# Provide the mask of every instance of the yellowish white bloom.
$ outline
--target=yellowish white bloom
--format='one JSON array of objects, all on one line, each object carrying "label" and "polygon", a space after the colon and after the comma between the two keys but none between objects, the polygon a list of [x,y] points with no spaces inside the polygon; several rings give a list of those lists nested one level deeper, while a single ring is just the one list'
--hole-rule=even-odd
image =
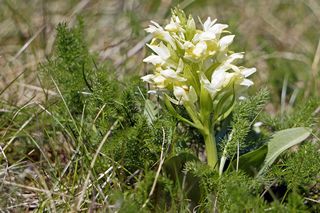
[{"label": "yellowish white bloom", "polygon": [[220,70],[213,73],[211,79],[211,83],[203,74],[201,78],[202,85],[203,83],[205,90],[206,88],[212,98],[220,91],[225,88],[232,82],[235,77],[235,74],[233,73],[229,73],[223,70]]},{"label": "yellowish white bloom", "polygon": [[[238,95],[237,87],[241,86],[250,87],[253,83],[248,77],[252,75],[257,70],[254,68],[237,67],[235,61],[244,57],[244,53],[234,53],[229,50],[235,36],[227,33],[226,29],[229,25],[217,23],[216,19],[212,20],[209,16],[198,30],[196,24],[192,16],[187,17],[182,10],[176,9],[172,11],[172,16],[169,23],[163,28],[157,23],[152,21],[146,31],[152,34],[153,38],[148,47],[154,52],[142,61],[154,65],[153,73],[142,77],[143,81],[150,83],[153,88],[148,92],[154,94],[165,93],[164,100],[168,110],[179,119],[194,127],[199,129],[204,138],[208,163],[212,167],[218,167],[218,156],[213,132],[215,124],[228,116],[232,109],[235,99],[235,95]],[[182,105],[190,117],[188,119],[177,113],[172,104]]]},{"label": "yellowish white bloom", "polygon": [[170,52],[168,48],[161,42],[159,45],[160,46],[152,45],[147,44],[148,47],[154,51],[157,55],[152,54],[152,55],[144,59],[143,62],[150,63],[151,63],[154,65],[163,65],[170,57]]},{"label": "yellowish white bloom", "polygon": [[176,46],[174,41],[169,32],[164,30],[159,24],[153,21],[150,22],[154,25],[149,25],[149,27],[145,30],[148,32],[153,34],[157,38],[169,43],[175,50],[176,48]]},{"label": "yellowish white bloom", "polygon": [[181,22],[178,16],[173,15],[171,19],[170,23],[165,26],[165,30],[169,31],[170,32],[182,32],[186,31],[181,27],[180,23],[181,25]]},{"label": "yellowish white bloom", "polygon": [[151,84],[156,88],[161,89],[166,89],[172,92],[175,99],[174,103],[179,104],[192,100],[194,104],[199,99],[202,88],[208,92],[213,102],[217,94],[222,91],[233,89],[238,85],[249,87],[254,83],[247,78],[257,70],[254,68],[248,68],[240,67],[234,64],[236,60],[243,58],[244,53],[230,53],[229,48],[234,39],[235,35],[226,35],[225,30],[229,25],[217,23],[217,19],[212,20],[208,17],[200,29],[196,29],[196,25],[194,20],[191,15],[187,18],[182,10],[173,10],[171,20],[164,28],[152,20],[146,31],[153,34],[154,38],[151,43],[146,45],[154,52],[142,61],[154,65],[154,73],[142,77],[142,80]]},{"label": "yellowish white bloom", "polygon": [[195,45],[195,46],[192,52],[196,59],[198,59],[205,54],[205,53],[207,49],[207,44],[203,41],[199,42]]},{"label": "yellowish white bloom", "polygon": [[170,79],[178,81],[186,81],[187,79],[183,77],[180,77],[178,72],[174,71],[175,70],[168,68],[170,69],[162,70],[161,69],[160,74],[164,77],[168,79]]},{"label": "yellowish white bloom", "polygon": [[198,99],[197,95],[193,87],[192,86],[188,86],[184,85],[182,86],[174,86],[173,91],[174,97],[175,95],[176,100],[171,100],[176,104],[181,105],[186,102],[188,102],[195,103]]}]

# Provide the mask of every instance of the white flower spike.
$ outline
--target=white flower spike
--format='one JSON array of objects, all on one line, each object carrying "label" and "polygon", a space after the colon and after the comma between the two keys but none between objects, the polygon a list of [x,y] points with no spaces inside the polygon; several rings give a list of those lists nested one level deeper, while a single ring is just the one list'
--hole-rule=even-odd
[{"label": "white flower spike", "polygon": [[[237,87],[244,86],[244,88],[250,87],[254,82],[247,78],[257,71],[255,68],[248,68],[237,66],[236,61],[244,58],[244,53],[233,53],[229,48],[234,40],[235,35],[225,35],[225,30],[229,25],[217,23],[216,19],[207,18],[203,25],[200,20],[202,28],[198,29],[192,16],[187,17],[183,11],[178,9],[173,9],[170,21],[164,28],[157,23],[152,21],[146,31],[152,34],[153,38],[151,44],[146,45],[154,52],[142,61],[154,65],[153,73],[140,78],[151,85],[150,94],[165,94],[165,103],[168,109],[179,119],[199,129],[204,138],[206,146],[207,159],[209,166],[218,168],[217,153],[213,131],[215,123],[219,122],[227,116],[232,110],[236,96],[240,95]],[[172,104],[181,105],[186,109],[190,119],[184,118],[175,111]]]}]

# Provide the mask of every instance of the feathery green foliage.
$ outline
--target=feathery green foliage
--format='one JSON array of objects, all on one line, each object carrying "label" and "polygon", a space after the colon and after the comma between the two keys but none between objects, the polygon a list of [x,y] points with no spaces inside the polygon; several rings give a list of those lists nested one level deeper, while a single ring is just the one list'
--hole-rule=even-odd
[{"label": "feathery green foliage", "polygon": [[263,109],[268,99],[269,95],[268,91],[266,89],[262,89],[258,94],[247,99],[239,102],[235,106],[230,127],[231,131],[227,138],[223,140],[224,148],[223,146],[224,151],[224,155],[230,157],[234,156],[237,152],[238,146],[241,153],[249,151],[257,148],[262,145],[263,141],[263,136],[259,139],[251,128],[255,121],[256,121],[257,117]]}]

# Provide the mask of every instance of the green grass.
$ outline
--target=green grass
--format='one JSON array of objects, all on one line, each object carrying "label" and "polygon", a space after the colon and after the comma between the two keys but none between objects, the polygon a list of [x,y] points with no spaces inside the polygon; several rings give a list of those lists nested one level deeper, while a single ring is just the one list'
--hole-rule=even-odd
[{"label": "green grass", "polygon": [[[148,1],[144,0],[134,1],[57,1],[34,0],[30,1],[2,0],[0,10],[0,63],[1,67],[0,92],[0,210],[4,212],[70,212],[74,211],[115,212],[210,212],[214,209],[223,212],[320,212],[320,181],[319,177],[320,159],[319,109],[320,105],[320,57],[319,4],[316,0],[302,1],[209,1]],[[145,43],[150,39],[143,30],[151,19],[163,24],[172,7],[179,3],[189,13],[202,18],[210,16],[230,25],[230,30],[236,34],[234,49],[246,51],[245,66],[255,66],[258,70],[254,77],[255,84],[248,93],[253,96],[252,101],[237,105],[235,112],[218,127],[219,156],[231,130],[238,132],[228,152],[229,161],[237,150],[236,144],[240,144],[241,154],[260,146],[276,131],[288,128],[304,126],[312,129],[312,135],[301,145],[292,148],[280,156],[274,165],[261,177],[255,178],[241,171],[229,171],[220,176],[204,164],[204,142],[197,130],[178,121],[168,113],[159,100],[148,101],[147,86],[138,78],[150,70],[142,61],[146,54]],[[264,123],[259,134],[254,131],[252,124],[259,121]],[[268,88],[263,94],[257,95],[261,88]],[[178,109],[183,115],[183,109]]]}]

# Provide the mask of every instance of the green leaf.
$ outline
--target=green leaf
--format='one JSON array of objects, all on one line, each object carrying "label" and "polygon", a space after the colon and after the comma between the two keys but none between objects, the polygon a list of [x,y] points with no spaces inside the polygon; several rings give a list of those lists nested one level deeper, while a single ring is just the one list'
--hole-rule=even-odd
[{"label": "green leaf", "polygon": [[175,183],[175,185],[179,186],[183,190],[183,194],[187,195],[186,198],[190,200],[193,205],[197,204],[198,203],[201,196],[200,186],[200,182],[199,178],[188,172],[186,174],[185,169],[185,163],[194,161],[199,162],[199,159],[194,154],[187,152],[184,151],[182,152],[172,156],[165,160],[164,164],[163,165],[163,169],[170,179],[172,179]]},{"label": "green leaf", "polygon": [[181,173],[183,169],[186,162],[191,161],[198,161],[200,160],[196,156],[191,153],[187,152],[181,152],[166,159],[163,166],[166,173],[176,178],[182,174],[179,173]]},{"label": "green leaf", "polygon": [[209,93],[204,87],[205,86],[201,85],[200,100],[200,110],[201,108],[202,119],[206,118],[207,119],[212,111],[213,109],[213,103]]},{"label": "green leaf", "polygon": [[149,123],[152,124],[154,120],[156,120],[157,117],[156,117],[159,112],[159,110],[156,105],[155,103],[154,103],[150,100],[146,100],[145,103],[144,111],[144,115],[145,115]]},{"label": "green leaf", "polygon": [[216,110],[214,114],[214,122],[216,121],[220,121],[226,118],[232,111],[235,104],[235,90],[233,89],[224,93],[223,93],[218,97],[219,101],[216,106]]},{"label": "green leaf", "polygon": [[300,143],[306,139],[310,134],[311,130],[307,128],[303,127],[299,127],[297,128],[292,128],[284,130],[277,132],[273,135],[271,139],[268,143],[268,152],[265,159],[261,169],[260,170],[258,174],[259,175],[261,175],[276,159],[280,154],[289,148]]},{"label": "green leaf", "polygon": [[165,94],[164,101],[166,107],[170,113],[178,119],[196,128],[201,128],[196,125],[196,124],[189,120],[185,118],[178,114],[172,105],[170,101],[170,97],[169,96]]},{"label": "green leaf", "polygon": [[[252,151],[240,156],[239,159],[239,169],[244,171],[245,172],[249,175],[253,176],[258,173],[266,157],[268,151],[268,147],[269,146],[265,145],[261,147],[253,151]],[[235,169],[237,164],[237,159],[236,159],[234,160],[233,160],[231,165],[233,169]]]}]

